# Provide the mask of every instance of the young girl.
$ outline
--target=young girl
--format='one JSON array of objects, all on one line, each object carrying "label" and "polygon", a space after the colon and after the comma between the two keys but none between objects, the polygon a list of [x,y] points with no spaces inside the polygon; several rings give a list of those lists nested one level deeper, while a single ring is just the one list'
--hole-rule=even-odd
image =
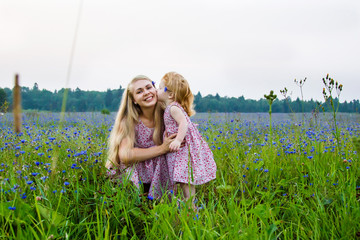
[{"label": "young girl", "polygon": [[[193,104],[193,96],[188,83],[183,76],[175,72],[168,72],[162,79],[157,91],[158,97],[158,101],[163,102],[166,106],[164,114],[164,119],[165,129],[168,134],[178,133],[175,139],[170,145],[171,152],[166,155],[169,170],[170,180],[180,184],[182,190],[186,201],[195,195],[195,185],[200,185],[216,178],[216,165],[211,151],[207,144],[204,140],[196,127],[188,117],[194,115]],[[179,147],[184,139],[187,141],[184,147]]]}]

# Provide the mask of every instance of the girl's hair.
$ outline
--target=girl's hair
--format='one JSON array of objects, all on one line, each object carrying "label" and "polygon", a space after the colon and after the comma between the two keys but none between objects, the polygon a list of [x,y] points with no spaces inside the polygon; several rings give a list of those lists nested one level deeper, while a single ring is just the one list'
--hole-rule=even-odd
[{"label": "girl's hair", "polygon": [[[125,153],[127,156],[130,152],[131,148],[133,148],[136,141],[135,136],[135,127],[138,122],[140,116],[142,112],[140,105],[134,104],[133,91],[133,83],[139,80],[147,80],[153,84],[151,80],[147,77],[143,75],[138,75],[129,83],[126,89],[123,94],[120,106],[116,116],[115,122],[111,131],[110,136],[108,142],[109,149],[108,150],[108,159],[105,165],[108,168],[119,165],[120,161],[119,155],[119,151],[120,143],[125,139],[127,140],[127,144],[125,147]],[[162,143],[163,125],[163,111],[160,105],[156,104],[155,108],[154,117],[154,121],[155,125],[153,135],[153,140],[156,145],[160,145]]]},{"label": "girl's hair", "polygon": [[193,105],[194,97],[191,91],[188,83],[186,79],[181,75],[175,72],[170,72],[165,74],[163,78],[162,78],[168,91],[171,91],[174,95],[174,100],[180,104],[188,115],[191,116],[195,114],[195,111]]}]

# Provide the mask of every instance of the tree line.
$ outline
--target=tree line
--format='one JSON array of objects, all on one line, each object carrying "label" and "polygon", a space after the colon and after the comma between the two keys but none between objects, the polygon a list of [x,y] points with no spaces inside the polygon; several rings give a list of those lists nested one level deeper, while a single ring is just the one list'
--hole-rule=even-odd
[{"label": "tree line", "polygon": [[[78,88],[74,90],[68,88],[66,111],[75,112],[89,112],[100,111],[104,109],[111,111],[117,111],[124,91],[121,85],[118,89],[107,89],[107,91],[84,91]],[[245,99],[244,96],[236,97],[222,97],[218,95],[220,94],[203,96],[198,92],[194,97],[195,110],[198,112],[266,112],[270,109],[266,99],[255,100],[251,99]],[[25,110],[32,110],[60,112],[64,95],[66,89],[56,90],[52,92],[46,89],[40,90],[36,82],[32,88],[26,87],[21,87],[22,107]],[[272,109],[273,113],[305,112],[322,111],[331,111],[331,106],[326,102],[321,102],[312,100],[305,100],[303,101],[298,98],[293,100],[289,98],[279,100],[278,98],[273,102]],[[360,108],[359,100],[353,100],[349,102],[345,101],[340,103],[334,98],[335,107],[339,103],[339,112],[359,112]],[[12,109],[12,89],[6,88],[0,88],[0,107],[4,105],[5,101],[9,104],[9,109]]]}]

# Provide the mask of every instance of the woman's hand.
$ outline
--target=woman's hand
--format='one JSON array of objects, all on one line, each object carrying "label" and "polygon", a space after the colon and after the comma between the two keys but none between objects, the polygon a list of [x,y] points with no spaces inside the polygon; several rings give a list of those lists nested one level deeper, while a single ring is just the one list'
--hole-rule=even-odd
[{"label": "woman's hand", "polygon": [[166,130],[164,135],[165,135],[162,146],[163,146],[165,153],[169,152],[173,152],[177,151],[181,148],[185,146],[186,142],[185,138],[182,142],[181,142],[179,147],[175,148],[175,149],[170,146],[174,141],[177,135],[177,133],[172,134],[168,136]]},{"label": "woman's hand", "polygon": [[176,133],[169,135],[168,135],[166,131],[165,134],[163,135],[165,135],[162,146],[163,146],[164,150],[166,153],[171,151],[170,148],[170,144],[173,142],[177,135],[177,133]]}]

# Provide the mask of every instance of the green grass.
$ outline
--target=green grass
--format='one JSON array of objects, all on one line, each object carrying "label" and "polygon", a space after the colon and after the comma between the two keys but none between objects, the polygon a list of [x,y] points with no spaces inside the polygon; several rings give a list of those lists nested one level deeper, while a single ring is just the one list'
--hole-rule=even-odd
[{"label": "green grass", "polygon": [[[56,239],[355,239],[360,230],[359,186],[360,182],[359,157],[351,139],[359,136],[359,121],[346,118],[338,125],[342,142],[336,145],[331,125],[324,120],[310,129],[307,123],[300,125],[293,120],[275,121],[272,130],[272,139],[270,139],[268,122],[258,119],[254,120],[240,119],[240,115],[231,122],[231,116],[221,118],[197,119],[199,127],[213,152],[218,169],[217,179],[197,188],[197,206],[201,208],[197,212],[179,205],[165,194],[161,200],[152,201],[140,195],[142,193],[124,178],[122,183],[108,180],[103,166],[106,158],[106,142],[112,122],[111,116],[87,115],[69,115],[62,126],[58,126],[58,117],[50,114],[41,114],[25,120],[22,135],[13,134],[10,120],[1,119],[0,158],[1,203],[0,208],[0,239],[46,239],[52,236]],[[15,207],[15,211],[8,208]]]}]

